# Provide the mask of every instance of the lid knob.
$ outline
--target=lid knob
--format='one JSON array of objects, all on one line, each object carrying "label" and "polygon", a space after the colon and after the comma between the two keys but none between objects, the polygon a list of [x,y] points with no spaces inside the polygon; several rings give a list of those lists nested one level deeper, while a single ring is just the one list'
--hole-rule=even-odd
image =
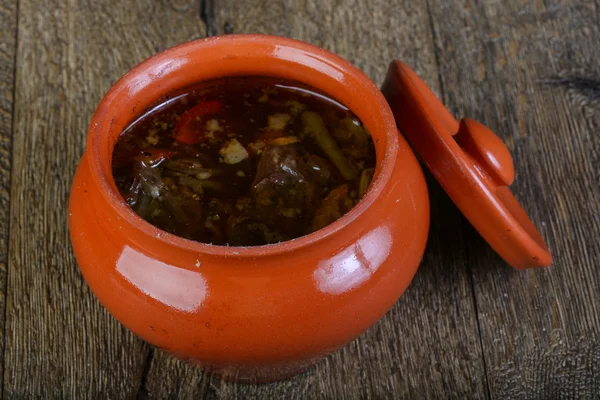
[{"label": "lid knob", "polygon": [[491,176],[493,180],[501,186],[509,186],[514,182],[515,174],[513,160],[507,147],[497,135],[483,124],[468,118],[464,118],[460,122],[458,133],[454,137],[459,146],[479,163],[482,168]]}]

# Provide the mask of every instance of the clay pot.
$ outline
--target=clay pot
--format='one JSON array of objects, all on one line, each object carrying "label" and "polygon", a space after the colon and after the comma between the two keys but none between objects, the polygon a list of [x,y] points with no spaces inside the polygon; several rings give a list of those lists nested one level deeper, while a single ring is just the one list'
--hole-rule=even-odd
[{"label": "clay pot", "polygon": [[[429,200],[423,173],[412,150],[398,130],[390,106],[378,88],[359,70],[336,55],[306,43],[278,37],[258,35],[232,35],[199,40],[174,47],[147,60],[134,68],[115,84],[101,101],[94,115],[89,131],[86,150],[75,175],[70,202],[70,231],[74,252],[85,279],[97,297],[113,316],[135,334],[154,346],[234,380],[263,381],[280,379],[298,372],[358,336],[384,315],[405,291],[415,273],[423,255],[429,229]],[[122,130],[147,108],[172,91],[204,81],[235,75],[273,76],[299,81],[326,93],[347,106],[360,118],[374,139],[377,157],[376,171],[369,191],[357,206],[336,222],[312,234],[282,243],[248,248],[213,246],[184,239],[162,231],[137,216],[122,199],[112,178],[111,165],[113,147]]]}]

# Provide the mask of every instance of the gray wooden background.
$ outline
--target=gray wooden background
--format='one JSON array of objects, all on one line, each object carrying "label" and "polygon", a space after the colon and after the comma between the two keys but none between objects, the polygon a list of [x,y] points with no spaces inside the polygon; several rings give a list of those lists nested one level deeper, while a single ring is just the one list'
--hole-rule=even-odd
[{"label": "gray wooden background", "polygon": [[[600,398],[600,30],[599,0],[462,0],[458,1],[320,0],[298,1],[241,0],[207,1],[0,0],[0,373],[3,398],[277,398],[371,399],[390,398]],[[149,347],[120,326],[95,300],[78,270],[69,244],[66,220],[70,182],[84,148],[87,128],[96,105],[112,84],[131,67],[160,50],[193,38],[235,32],[261,32],[295,37],[331,50],[353,62],[380,85],[390,59],[403,59],[425,79],[458,117],[467,116],[484,122],[503,138],[514,156],[517,176],[513,189],[543,233],[556,257],[550,270],[514,272],[494,254],[430,177],[432,220],[428,249],[413,284],[392,310],[368,332],[303,375],[278,384],[247,386],[223,382]]]}]

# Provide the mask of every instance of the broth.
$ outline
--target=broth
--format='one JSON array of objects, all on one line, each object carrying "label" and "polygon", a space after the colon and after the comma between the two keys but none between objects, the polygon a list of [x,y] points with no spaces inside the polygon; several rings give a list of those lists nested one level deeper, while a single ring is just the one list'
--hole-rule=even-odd
[{"label": "broth", "polygon": [[144,219],[159,228],[185,238],[218,245],[247,246],[268,244],[293,239],[323,228],[339,218],[356,205],[369,186],[375,168],[375,152],[372,139],[359,120],[351,111],[334,100],[300,83],[274,78],[252,77],[237,77],[208,82],[170,96],[154,106],[123,131],[115,146],[112,167],[115,182],[126,203]]}]

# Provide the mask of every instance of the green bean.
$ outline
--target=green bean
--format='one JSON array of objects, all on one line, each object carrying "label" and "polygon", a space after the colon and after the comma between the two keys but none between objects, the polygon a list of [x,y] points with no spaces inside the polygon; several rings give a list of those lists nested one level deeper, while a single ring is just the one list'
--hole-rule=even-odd
[{"label": "green bean", "polygon": [[142,188],[145,194],[155,198],[159,197],[164,188],[164,183],[160,176],[160,172],[156,168],[152,168],[140,163],[139,177],[140,177]]},{"label": "green bean", "polygon": [[175,196],[166,193],[163,197],[163,202],[167,208],[175,218],[178,222],[182,223],[187,222],[188,218],[187,214],[183,210],[181,203]]},{"label": "green bean", "polygon": [[301,116],[304,127],[304,133],[313,139],[330,160],[340,172],[344,179],[348,180],[356,178],[357,172],[342,152],[337,144],[328,131],[321,117],[316,112],[310,111],[306,111]]},{"label": "green bean", "polygon": [[158,209],[161,205],[160,201],[159,201],[156,199],[152,199],[152,200],[148,206],[147,211],[146,209],[147,215],[148,217],[152,216]]},{"label": "green bean", "polygon": [[148,210],[149,206],[154,199],[146,194],[142,193],[138,198],[133,208],[135,212],[143,218],[145,219],[151,213]]}]

